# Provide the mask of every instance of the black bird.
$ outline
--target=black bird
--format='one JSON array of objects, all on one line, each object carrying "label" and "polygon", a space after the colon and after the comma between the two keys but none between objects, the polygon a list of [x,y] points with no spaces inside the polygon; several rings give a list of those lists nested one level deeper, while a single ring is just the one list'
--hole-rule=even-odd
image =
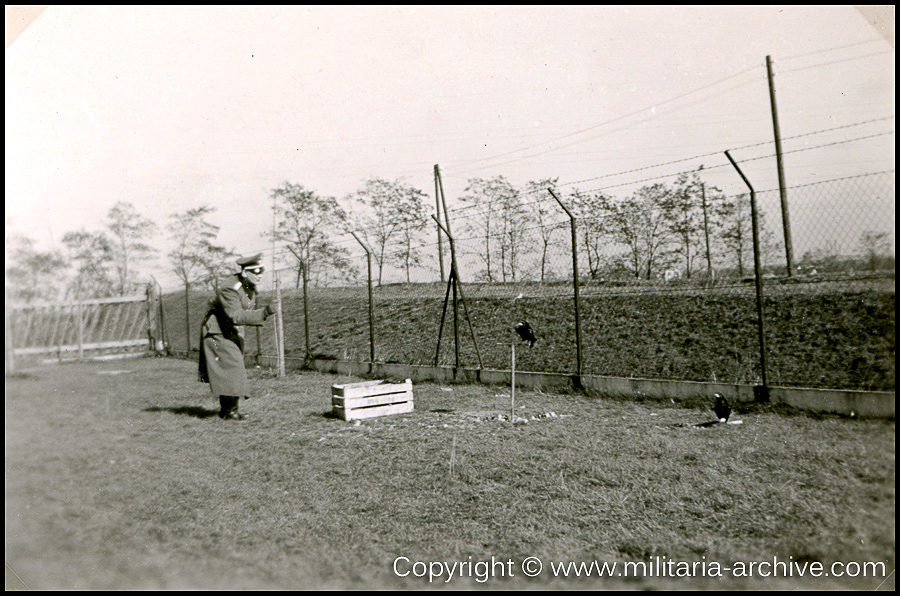
[{"label": "black bird", "polygon": [[725,398],[719,394],[715,394],[716,401],[713,409],[720,422],[727,422],[728,419],[732,411],[731,407]]},{"label": "black bird", "polygon": [[515,328],[516,333],[525,341],[530,342],[530,347],[533,347],[537,339],[531,327],[527,321],[525,321],[518,324]]}]

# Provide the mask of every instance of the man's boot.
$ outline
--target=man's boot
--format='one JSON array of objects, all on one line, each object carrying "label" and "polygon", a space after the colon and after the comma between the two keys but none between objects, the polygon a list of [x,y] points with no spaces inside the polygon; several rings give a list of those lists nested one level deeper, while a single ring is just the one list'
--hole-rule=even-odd
[{"label": "man's boot", "polygon": [[222,395],[220,398],[220,408],[219,417],[223,419],[242,420],[245,418],[238,411],[239,397]]}]

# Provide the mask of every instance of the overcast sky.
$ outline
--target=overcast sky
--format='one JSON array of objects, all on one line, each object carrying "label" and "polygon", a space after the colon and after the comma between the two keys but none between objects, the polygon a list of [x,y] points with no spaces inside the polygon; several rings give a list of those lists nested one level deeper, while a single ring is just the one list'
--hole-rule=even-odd
[{"label": "overcast sky", "polygon": [[[360,188],[367,177],[400,178],[434,196],[433,166],[440,164],[446,196],[453,204],[470,178],[503,175],[515,184],[557,176],[564,191],[627,184],[647,177],[631,171],[689,158],[708,167],[725,163],[724,150],[769,143],[732,152],[738,160],[773,153],[773,131],[766,76],[766,55],[773,59],[782,136],[800,138],[791,146],[872,135],[872,139],[841,145],[841,151],[786,158],[789,185],[894,168],[894,90],[893,10],[882,32],[852,6],[701,7],[136,7],[54,6],[46,9],[6,50],[6,228],[58,249],[66,231],[100,229],[110,206],[123,199],[164,227],[168,215],[206,204],[217,208],[210,220],[221,227],[219,241],[243,253],[268,246],[261,234],[272,226],[270,190],[286,180],[339,199]],[[778,187],[772,159],[747,162],[745,172],[760,190]],[[729,194],[745,190],[733,170],[718,168],[713,181]],[[160,250],[169,251],[164,231],[159,233]],[[801,136],[841,126],[839,133]]]}]

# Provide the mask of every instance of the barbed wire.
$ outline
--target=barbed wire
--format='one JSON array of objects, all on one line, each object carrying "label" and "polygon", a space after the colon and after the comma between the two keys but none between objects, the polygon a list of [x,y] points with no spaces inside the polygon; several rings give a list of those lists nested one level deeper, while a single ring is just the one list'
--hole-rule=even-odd
[{"label": "barbed wire", "polygon": [[[722,151],[717,151],[690,157],[633,169],[572,182],[558,185],[561,186],[566,186],[588,182],[600,179],[624,175],[664,166],[677,164],[704,158],[718,156],[722,156]],[[894,119],[894,115],[886,117],[878,118],[850,124],[800,134],[782,138],[783,141],[795,140],[797,139],[835,131],[887,120]],[[736,147],[730,151],[738,151],[768,145],[775,141],[764,141]]]},{"label": "barbed wire", "polygon": [[[669,165],[673,165],[722,155],[722,151],[716,151],[671,161],[659,163],[623,171],[607,174],[572,182],[557,184],[557,188],[603,179],[641,172]],[[859,122],[803,133],[783,138],[782,141],[788,141],[884,121],[895,119],[895,115],[871,119]],[[606,188],[612,188],[629,185],[651,180],[673,177],[696,170],[687,170],[652,178],[628,182]],[[734,148],[730,151],[735,151],[764,146],[771,144],[775,141],[764,141]],[[469,210],[479,208],[475,205],[466,205],[447,210],[451,213],[455,214]],[[545,189],[517,192],[518,197],[526,196],[544,191]],[[722,164],[703,168],[708,170],[729,165]],[[868,137],[862,137],[846,141],[860,140]],[[828,146],[822,145],[809,148],[810,149]],[[772,157],[774,153],[763,157]],[[510,195],[502,198],[512,198]]]},{"label": "barbed wire", "polygon": [[893,34],[888,36],[873,38],[853,43],[800,54],[790,55],[780,59],[780,61],[789,61],[811,56],[824,54],[830,52],[879,42],[883,42],[887,39],[894,39]]},{"label": "barbed wire", "polygon": [[830,62],[784,70],[780,72],[783,74],[788,74],[825,66],[853,61],[865,58],[887,54],[891,54],[894,52],[889,50],[883,50],[885,51],[874,52],[869,54],[836,60]]},{"label": "barbed wire", "polygon": [[[801,152],[844,144],[857,141],[893,134],[893,130],[882,132],[846,140],[838,141],[810,147],[806,147],[782,152],[782,155],[786,155]],[[691,173],[698,170],[686,170],[684,171],[637,180],[619,184],[591,189],[584,192],[597,192],[651,181],[664,179]],[[773,153],[761,156],[742,159],[739,163],[744,163],[766,159],[771,159],[777,155]],[[719,164],[703,168],[706,171],[721,168],[729,167],[730,164]]]}]

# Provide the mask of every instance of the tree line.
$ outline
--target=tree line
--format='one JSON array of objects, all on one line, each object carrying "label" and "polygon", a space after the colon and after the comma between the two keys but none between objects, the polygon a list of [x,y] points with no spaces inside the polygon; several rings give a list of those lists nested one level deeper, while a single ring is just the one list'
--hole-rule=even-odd
[{"label": "tree line", "polygon": [[[688,279],[713,276],[714,271],[725,269],[740,277],[752,273],[753,251],[749,199],[745,194],[727,198],[720,190],[702,180],[703,169],[681,174],[670,184],[654,182],[621,199],[602,191],[558,191],[558,179],[538,179],[517,187],[503,176],[470,179],[460,199],[462,206],[449,213],[460,258],[469,279],[484,282],[548,281],[570,276],[568,221],[547,190],[553,190],[576,217],[581,274],[596,278],[654,279],[669,270]],[[288,181],[270,191],[275,223],[263,236],[282,246],[280,268],[295,271],[293,282],[298,288],[303,280],[319,287],[354,280],[359,276],[346,241],[352,231],[372,255],[378,283],[382,283],[388,267],[411,283],[416,267],[436,267],[438,249],[429,195],[404,181],[372,177],[341,201]],[[39,251],[33,239],[7,234],[7,297],[17,301],[100,298],[131,293],[147,281],[137,278],[140,266],[161,256],[156,239],[160,226],[123,200],[111,207],[100,230],[67,232],[62,239],[62,250]],[[173,248],[167,255],[168,265],[188,292],[193,286],[216,290],[217,280],[232,272],[237,252],[217,241],[219,228],[208,221],[216,208],[203,206],[169,215],[163,228]],[[860,252],[869,263],[876,263],[886,239],[866,231],[860,240]],[[782,248],[761,212],[760,223],[763,252],[771,259]]]},{"label": "tree line", "polygon": [[[726,198],[719,189],[702,181],[701,170],[681,175],[671,186],[661,183],[644,186],[623,201],[601,191],[588,192],[575,189],[563,197],[578,220],[579,252],[587,256],[584,273],[593,277],[624,275],[639,279],[650,279],[673,266],[687,278],[708,274],[729,262],[741,276],[752,262],[752,240],[749,201],[746,196]],[[288,250],[298,286],[303,278],[315,285],[327,285],[354,278],[358,273],[349,259],[350,249],[334,240],[350,231],[363,236],[376,266],[376,283],[382,283],[386,268],[391,267],[411,283],[413,269],[429,262],[433,268],[438,252],[427,194],[401,181],[372,178],[348,198],[355,208],[348,212],[332,197],[325,197],[298,184],[286,183],[273,191],[276,227],[270,234]],[[460,200],[463,206],[449,214],[460,255],[470,279],[485,282],[548,281],[566,275],[553,267],[554,259],[559,262],[560,250],[569,250],[569,236],[559,233],[566,228],[561,211],[547,191],[557,189],[558,179],[538,179],[517,187],[503,176],[470,179]],[[779,248],[762,219],[765,248],[769,253]]]}]

